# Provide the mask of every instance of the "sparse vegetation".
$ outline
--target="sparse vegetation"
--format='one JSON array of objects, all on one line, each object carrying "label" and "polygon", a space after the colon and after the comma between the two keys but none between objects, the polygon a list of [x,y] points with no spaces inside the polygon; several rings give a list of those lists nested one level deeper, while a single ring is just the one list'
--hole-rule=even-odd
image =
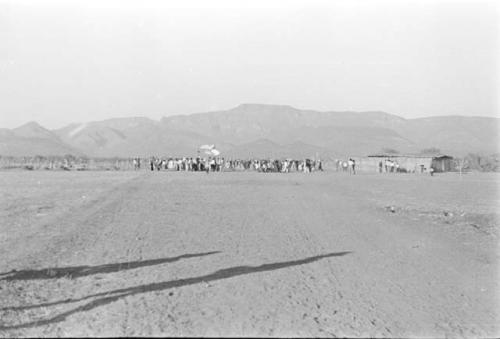
[{"label": "sparse vegetation", "polygon": [[471,171],[492,172],[496,172],[500,171],[500,154],[487,155],[483,155],[475,153],[470,153],[464,157],[456,158],[455,161],[455,166],[458,171]]},{"label": "sparse vegetation", "polygon": [[398,154],[401,153],[397,150],[392,148],[383,148],[382,151],[382,153],[389,154]]},{"label": "sparse vegetation", "polygon": [[14,169],[37,170],[122,170],[127,170],[134,169],[133,160],[128,158],[98,158],[78,157],[70,154],[63,156],[42,156],[38,155],[29,157],[0,156],[0,169]]},{"label": "sparse vegetation", "polygon": [[440,154],[441,152],[442,151],[438,148],[434,147],[430,147],[430,148],[421,149],[420,154]]}]

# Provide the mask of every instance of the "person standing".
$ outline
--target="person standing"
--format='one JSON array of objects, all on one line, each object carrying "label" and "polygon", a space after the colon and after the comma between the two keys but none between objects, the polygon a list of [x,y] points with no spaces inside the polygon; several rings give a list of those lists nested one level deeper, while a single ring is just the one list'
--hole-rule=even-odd
[{"label": "person standing", "polygon": [[353,170],[354,162],[353,164],[353,160],[354,159],[350,158],[349,157],[348,162],[349,173],[352,174]]},{"label": "person standing", "polygon": [[348,162],[344,161],[342,161],[342,168],[343,172],[347,172],[348,170]]}]

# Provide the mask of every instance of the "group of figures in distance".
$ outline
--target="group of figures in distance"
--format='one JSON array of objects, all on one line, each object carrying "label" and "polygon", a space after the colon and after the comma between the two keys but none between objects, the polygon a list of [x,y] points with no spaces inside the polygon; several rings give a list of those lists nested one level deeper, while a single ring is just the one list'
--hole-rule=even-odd
[{"label": "group of figures in distance", "polygon": [[[178,171],[203,172],[217,172],[250,170],[267,173],[271,172],[278,173],[300,172],[309,173],[316,171],[323,171],[323,165],[320,159],[303,159],[299,160],[293,159],[240,159],[226,158],[220,155],[220,151],[216,150],[215,145],[202,145],[198,150],[198,155],[195,157],[184,157],[180,158],[168,157],[163,158],[154,156],[150,157],[148,166],[151,171],[171,170]],[[134,169],[139,170],[141,167],[141,158],[133,158]],[[202,150],[206,156],[200,155]]]}]

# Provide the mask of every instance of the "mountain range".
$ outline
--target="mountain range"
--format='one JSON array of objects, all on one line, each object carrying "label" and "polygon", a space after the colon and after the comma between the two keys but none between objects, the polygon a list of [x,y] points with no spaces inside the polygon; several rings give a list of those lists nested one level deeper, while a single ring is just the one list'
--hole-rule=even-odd
[{"label": "mountain range", "polygon": [[491,154],[499,152],[499,119],[487,117],[444,116],[410,119],[379,111],[357,112],[323,112],[311,110],[302,110],[283,105],[243,104],[229,110],[165,117],[158,121],[142,117],[112,119],[101,121],[71,124],[60,129],[48,130],[34,121],[13,129],[0,129],[0,155],[7,156],[58,155],[72,154],[77,156],[108,157],[195,156],[201,144],[215,144],[222,154],[231,157],[292,157],[299,158],[317,156],[325,158],[352,156],[360,156],[392,150],[402,153],[417,153],[430,148],[439,149],[441,153],[460,156],[470,153]]}]

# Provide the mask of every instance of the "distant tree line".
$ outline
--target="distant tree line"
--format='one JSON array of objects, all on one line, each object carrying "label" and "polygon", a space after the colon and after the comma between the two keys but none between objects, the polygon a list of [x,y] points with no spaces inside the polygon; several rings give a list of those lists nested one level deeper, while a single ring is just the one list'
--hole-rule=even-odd
[{"label": "distant tree line", "polygon": [[423,154],[436,155],[441,153],[441,150],[438,148],[434,147],[430,147],[430,148],[421,149],[420,154]]},{"label": "distant tree line", "polygon": [[133,160],[132,158],[122,158],[118,157],[104,158],[91,158],[84,156],[76,156],[69,154],[62,156],[44,156],[40,155],[19,157],[9,156],[0,156],[0,169],[14,169],[37,170],[80,170],[125,170],[134,169]]},{"label": "distant tree line", "polygon": [[[8,156],[0,156],[0,169],[50,170],[76,170],[80,171],[87,170],[134,170],[133,158],[112,157],[104,158],[97,158],[67,154],[63,156],[40,156],[42,155],[20,157]],[[454,157],[454,166],[455,170],[465,172],[469,171],[492,172],[500,172],[500,153],[489,155],[485,155],[477,153],[470,153],[462,157]],[[440,150],[436,148],[428,148],[421,151],[421,154],[439,154]],[[386,148],[382,150],[387,154],[400,154],[396,149]]]},{"label": "distant tree line", "polygon": [[387,154],[399,154],[400,152],[398,150],[391,148],[382,148],[382,153]]},{"label": "distant tree line", "polygon": [[493,172],[500,172],[500,154],[487,155],[483,155],[475,153],[470,153],[463,157],[459,157],[454,159],[457,171],[470,171]]}]

